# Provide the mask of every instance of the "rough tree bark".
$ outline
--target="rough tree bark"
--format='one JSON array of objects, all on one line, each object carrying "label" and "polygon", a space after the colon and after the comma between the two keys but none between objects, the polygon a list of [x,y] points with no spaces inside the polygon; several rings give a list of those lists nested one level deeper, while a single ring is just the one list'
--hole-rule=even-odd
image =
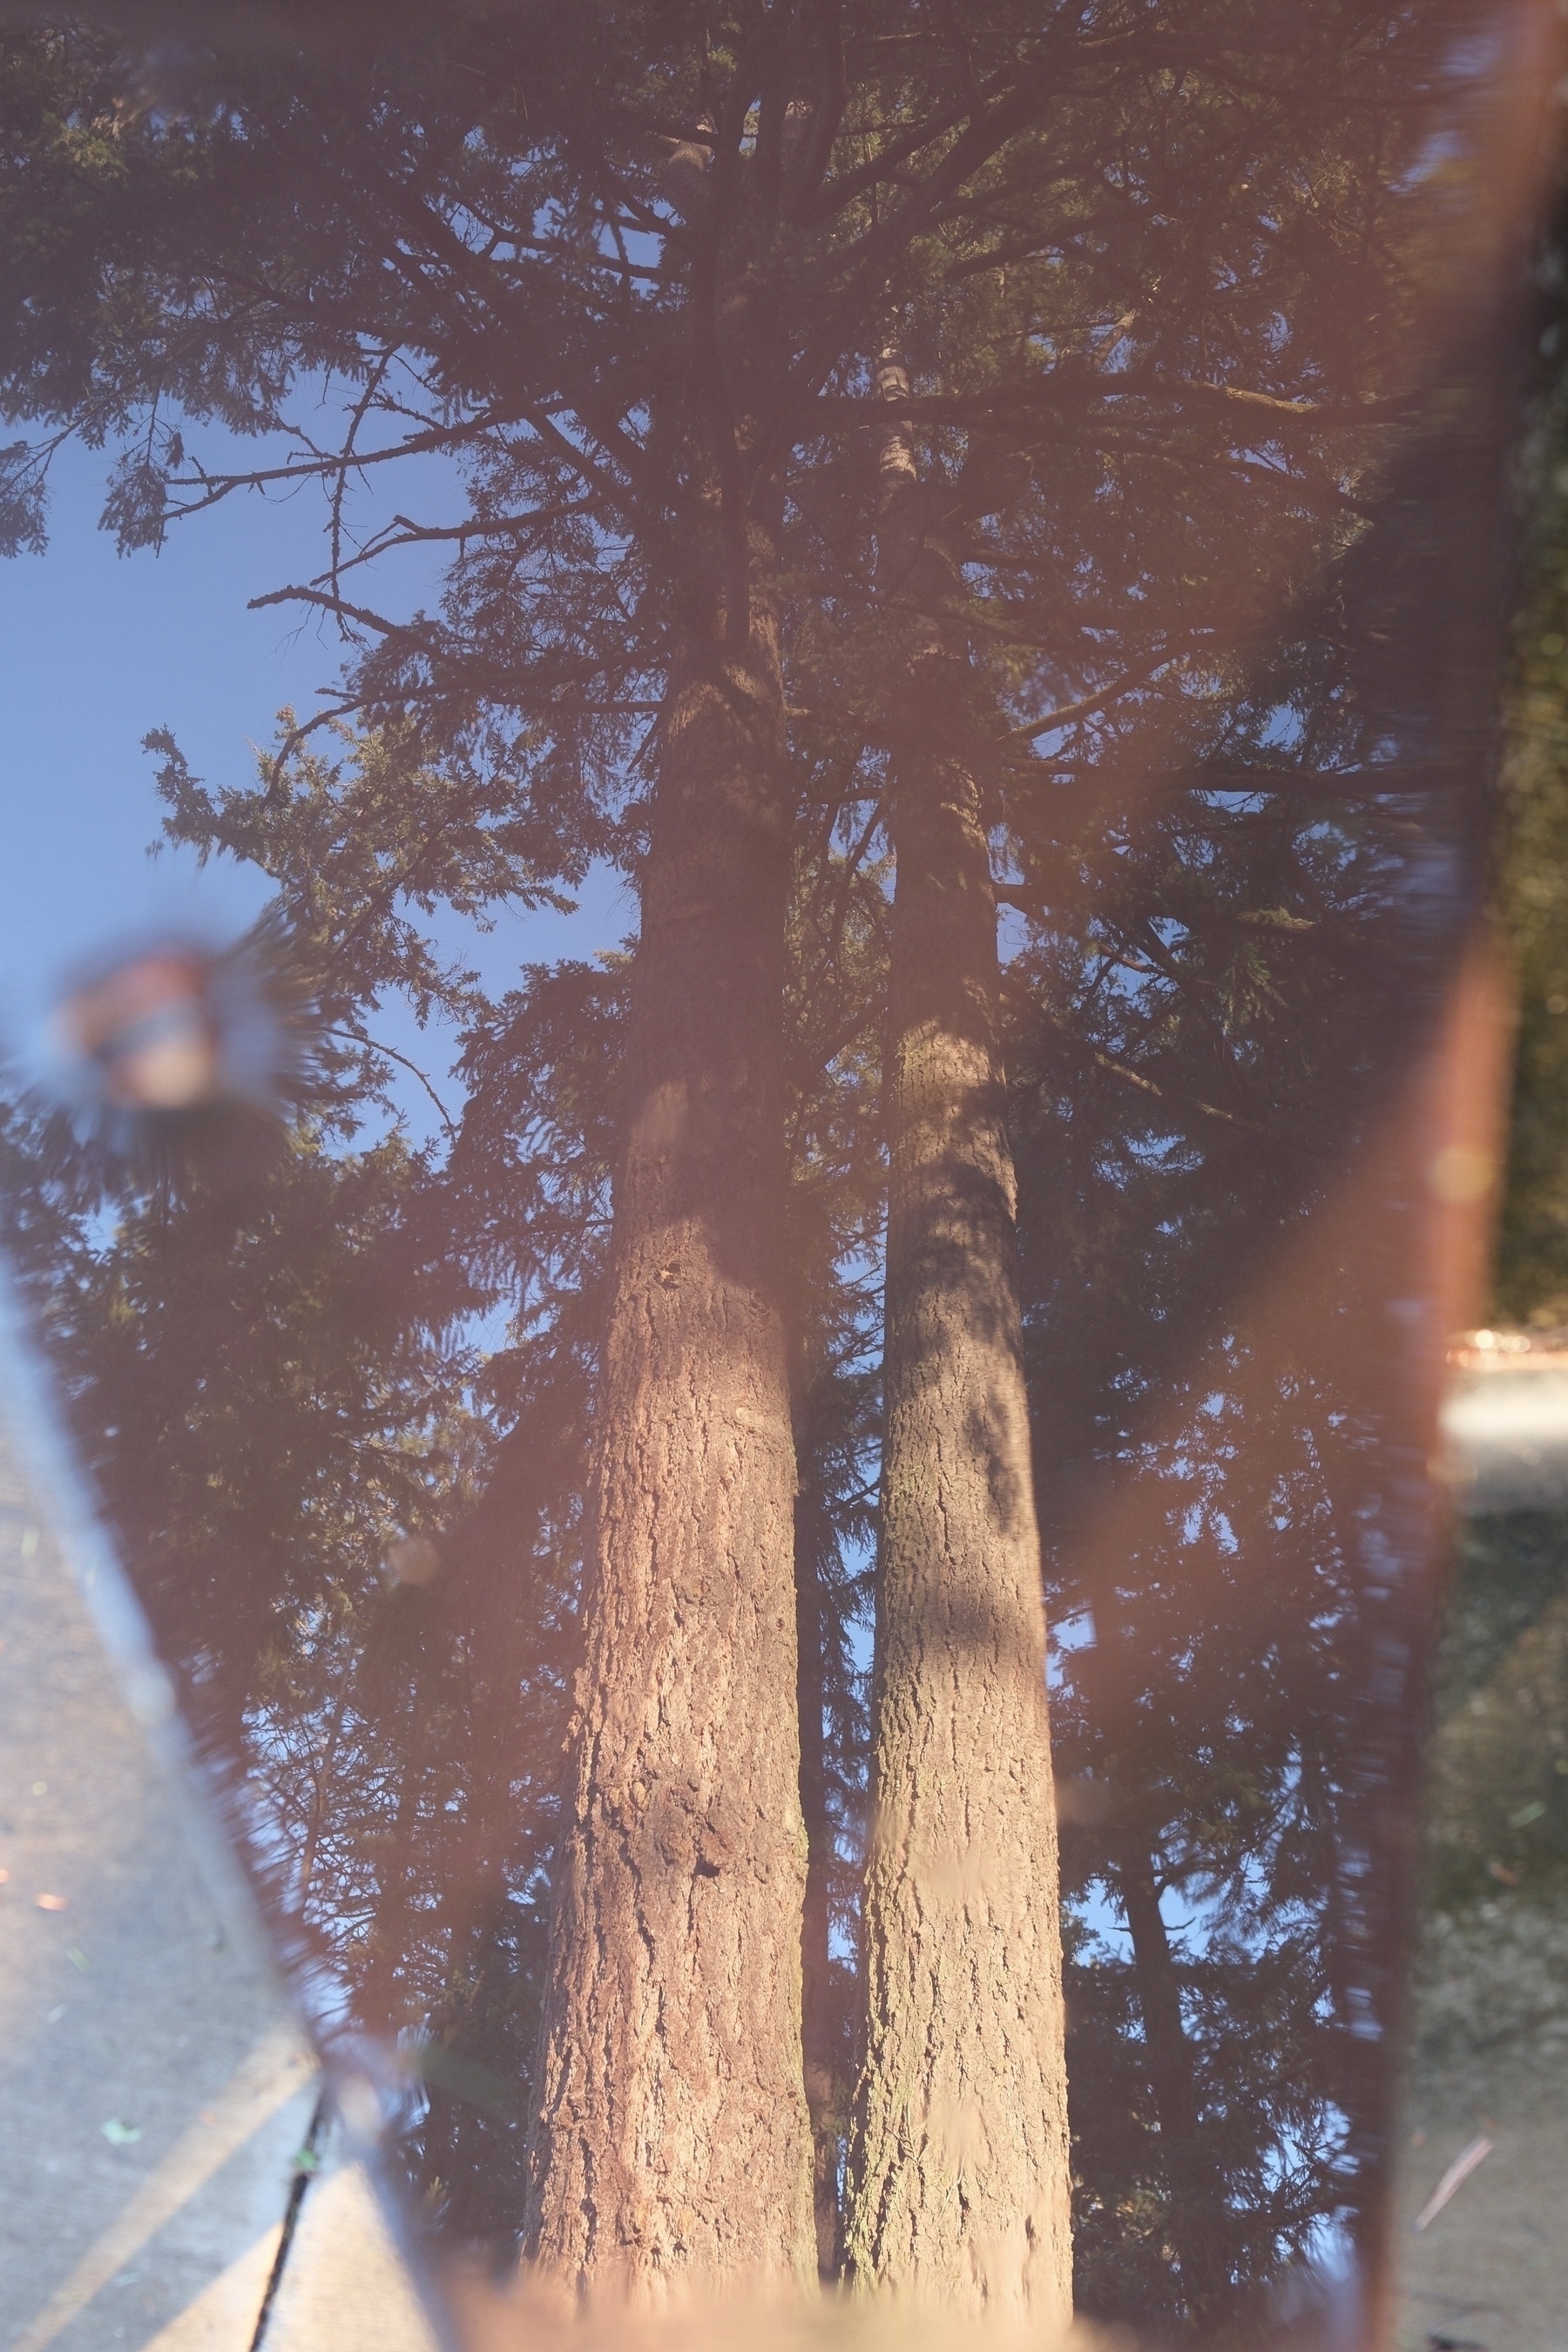
[{"label": "rough tree bark", "polygon": [[801,1940],[805,1850],[800,1802],[792,1541],[794,1476],[787,1353],[780,1306],[783,1140],[779,1062],[789,818],[776,613],[755,598],[748,643],[727,651],[720,622],[670,684],[633,985],[627,1144],[616,1197],[613,1264],[601,1377],[585,1643],[563,1833],[525,2247],[547,2276],[656,2299],[679,2284],[705,2288],[814,2275],[811,2137],[801,2074]]},{"label": "rough tree bark", "polygon": [[874,1694],[872,1831],[865,1903],[868,2049],[854,2120],[846,2252],[855,2277],[972,2311],[1052,2324],[1070,2316],[1069,2186],[1055,1814],[1046,1696],[1046,1634],[1014,1260],[1014,1181],[1004,1121],[994,898],[976,787],[959,763],[909,753],[900,763],[891,818],[897,862],[888,1109],[891,1177],[887,1276],[883,1523]]}]

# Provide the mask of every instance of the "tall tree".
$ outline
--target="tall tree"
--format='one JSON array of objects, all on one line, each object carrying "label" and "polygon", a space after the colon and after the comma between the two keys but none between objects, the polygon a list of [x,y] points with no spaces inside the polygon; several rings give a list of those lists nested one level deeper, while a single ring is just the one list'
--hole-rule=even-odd
[{"label": "tall tree", "polygon": [[866,1893],[868,2050],[858,2109],[848,2253],[858,2275],[963,2306],[1061,2321],[1071,2311],[1064,2071],[1054,1808],[1046,1690],[1046,1633],[1013,1247],[1013,1185],[997,1029],[995,918],[987,842],[972,776],[927,754],[900,765],[891,826],[898,863],[890,1007],[889,1155],[883,1500],[872,1759],[872,1826]]},{"label": "tall tree", "polygon": [[[866,1895],[867,2056],[857,2104],[847,2251],[855,2275],[957,2307],[1061,2324],[1071,2315],[1071,2275],[1056,1834],[1046,1687],[1046,1631],[1015,1255],[1015,1192],[1001,1055],[996,912],[986,811],[971,765],[966,653],[942,624],[955,574],[921,541],[917,467],[909,428],[893,425],[881,436],[879,568],[883,586],[916,608],[908,677],[891,751],[886,823],[896,866],[889,997],[885,1117],[889,1164],[884,1358],[885,1429]],[[908,371],[889,352],[877,371],[882,398],[908,400]]]},{"label": "tall tree", "polygon": [[795,1539],[803,1805],[809,1845],[803,1948],[804,2063],[814,2135],[814,2192],[819,2273],[836,2279],[843,2258],[840,2187],[858,2040],[858,1887],[866,1750],[865,1675],[858,1653],[871,1613],[869,1558],[876,1539],[875,1467],[879,1414],[880,1295],[878,1284],[883,1175],[868,1111],[875,1091],[886,977],[885,858],[869,856],[874,820],[836,849],[840,811],[832,800],[797,856],[787,1011],[792,1303],[797,1479]]},{"label": "tall tree", "polygon": [[[255,352],[254,265],[271,281],[271,369],[338,362],[379,397],[400,355],[437,404],[418,448],[493,440],[480,467],[479,531],[500,550],[464,599],[482,613],[531,544],[552,572],[574,543],[590,606],[572,592],[532,647],[529,698],[541,711],[650,668],[663,709],[640,879],[642,908],[590,1511],[589,1643],[575,1734],[578,1765],[559,1874],[530,2245],[538,2260],[574,2279],[798,2272],[813,2242],[799,2030],[799,1935],[805,1858],[797,1782],[788,1359],[781,1308],[783,1181],[779,1020],[790,840],[776,599],[782,437],[774,383],[808,400],[837,357],[824,325],[843,331],[941,192],[1018,132],[1043,70],[1033,58],[988,101],[976,92],[966,149],[943,154],[902,219],[835,238],[826,281],[781,311],[779,268],[828,175],[844,99],[833,30],[766,13],[715,50],[705,20],[607,11],[587,39],[533,11],[528,88],[474,117],[457,74],[374,60],[349,113],[332,76],[244,72],[214,134],[193,120],[137,143],[132,194],[151,198],[130,275],[146,283],[148,246],[194,289],[196,244]],[[242,425],[277,418],[270,384],[171,363],[179,292],[109,397],[174,395]],[[117,61],[52,37],[31,45],[51,163],[62,81],[67,112],[111,98]],[[162,530],[165,497],[150,446],[122,470],[116,509],[130,541]],[[417,692],[435,642],[424,628],[383,651],[393,692]],[[500,63],[460,19],[426,44],[469,73]],[[192,183],[229,199],[217,236],[200,237]],[[658,152],[703,123],[668,159],[678,216],[656,208]],[[563,260],[587,299],[575,312],[540,260]],[[528,605],[508,597],[512,663],[531,634]],[[109,345],[100,334],[86,367],[101,401]],[[348,612],[340,562],[315,600]],[[665,258],[633,261],[625,240],[653,235]],[[75,239],[91,290],[105,247]],[[339,285],[318,334],[322,272]],[[239,192],[273,211],[259,235]],[[636,603],[652,629],[625,635]]]},{"label": "tall tree", "polygon": [[[128,547],[243,488],[321,480],[331,492],[328,568],[286,594],[359,635],[342,703],[416,730],[520,896],[574,880],[602,852],[636,875],[642,898],[602,1344],[595,1351],[587,1649],[550,1980],[530,2244],[569,2278],[799,2273],[815,2252],[797,2001],[805,1843],[797,1792],[790,1340],[781,1016],[792,854],[804,826],[915,796],[920,761],[889,782],[910,616],[884,611],[870,577],[865,352],[889,300],[910,320],[918,373],[900,414],[931,442],[925,521],[963,581],[968,663],[987,672],[963,798],[942,786],[980,907],[982,836],[999,804],[1031,889],[1050,864],[1033,812],[1120,755],[1154,766],[1176,740],[1223,759],[1239,658],[1357,522],[1378,436],[1412,393],[1414,301],[1398,230],[1451,20],[1358,4],[1293,13],[1270,5],[910,10],[900,0],[803,5],[438,9],[310,48],[272,11],[267,42],[134,48],[72,27],[9,37],[3,206],[6,405],[50,430],[5,463],[10,539],[37,539],[51,440],[68,429],[121,443],[109,515]],[[433,454],[454,460],[451,514],[345,538],[352,481]],[[291,394],[327,376],[350,387],[338,447],[305,430],[276,467],[187,443],[203,419],[241,433],[286,429]],[[393,623],[359,599],[359,567],[411,543],[456,551],[440,613]],[[973,923],[936,1012],[952,1083],[991,1054],[982,1013],[995,954]],[[995,1124],[975,1116],[967,1162],[1004,1199]],[[898,981],[912,1037],[927,1016],[908,965]],[[995,1286],[1005,1221],[973,1234]],[[784,761],[789,734],[814,751],[804,793]],[[424,887],[454,899],[472,878],[425,869]],[[924,1150],[910,1118],[900,1187]],[[1037,1708],[1008,1734],[1038,1746]]]}]

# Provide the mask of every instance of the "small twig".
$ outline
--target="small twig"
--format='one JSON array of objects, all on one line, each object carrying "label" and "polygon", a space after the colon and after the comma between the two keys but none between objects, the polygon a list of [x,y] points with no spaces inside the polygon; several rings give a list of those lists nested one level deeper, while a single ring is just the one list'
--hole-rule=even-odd
[{"label": "small twig", "polygon": [[1470,2175],[1494,2148],[1494,2140],[1483,2134],[1473,2138],[1447,2168],[1436,2188],[1414,2221],[1413,2229],[1417,2233],[1425,2231]]}]

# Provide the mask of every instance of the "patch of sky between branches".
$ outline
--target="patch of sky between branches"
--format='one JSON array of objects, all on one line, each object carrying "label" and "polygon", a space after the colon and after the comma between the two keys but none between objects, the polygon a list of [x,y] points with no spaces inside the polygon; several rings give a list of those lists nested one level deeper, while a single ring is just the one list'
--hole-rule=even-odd
[{"label": "patch of sky between branches", "polygon": [[[249,611],[250,598],[319,575],[327,561],[327,501],[315,482],[268,496],[244,490],[170,529],[163,550],[121,558],[99,522],[113,454],[68,444],[51,469],[48,551],[0,564],[0,638],[5,644],[7,720],[0,757],[7,814],[7,854],[0,884],[0,1050],[37,1076],[41,1023],[67,967],[122,939],[164,930],[226,942],[254,921],[271,892],[266,877],[223,858],[203,866],[184,847],[148,858],[163,814],[142,740],[152,728],[169,727],[196,774],[214,786],[249,783],[285,704],[308,716],[333,688],[345,650],[328,619],[284,605]],[[575,913],[501,908],[488,932],[467,919],[441,912],[429,924],[440,956],[477,971],[488,991],[513,986],[523,965],[617,948],[636,918],[614,874],[599,869],[586,877]],[[350,510],[353,533],[361,541],[399,512],[445,519],[463,494],[453,466],[416,457],[363,475]],[[428,546],[397,551],[371,567],[378,605],[396,617],[437,600],[443,563]],[[377,1036],[426,1076],[449,1106],[450,1033],[420,1030],[410,1007],[390,1003],[377,1014]],[[441,1122],[419,1078],[395,1066],[391,1098],[416,1141],[433,1140]],[[207,466],[276,464],[288,449],[202,436]]]}]

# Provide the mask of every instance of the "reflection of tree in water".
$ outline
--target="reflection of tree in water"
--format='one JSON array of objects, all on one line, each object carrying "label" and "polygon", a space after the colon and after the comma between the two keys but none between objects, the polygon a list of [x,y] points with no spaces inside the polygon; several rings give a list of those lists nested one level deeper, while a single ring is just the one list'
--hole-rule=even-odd
[{"label": "reflection of tree in water", "polygon": [[[448,1151],[386,1133],[388,1066],[369,1048],[337,1055],[285,1154],[251,1187],[138,1190],[24,1104],[6,1119],[6,1229],[74,1406],[79,1437],[255,1865],[321,2031],[397,2036],[411,2074],[401,2143],[414,2180],[445,2231],[507,2246],[516,2231],[550,1895],[549,1864],[579,1592],[586,1440],[616,1120],[626,959],[536,969],[498,1003],[469,988],[429,993],[463,1024],[466,1112]],[[801,896],[793,1084],[803,1599],[818,1677],[812,1895],[822,1980],[813,2019],[829,2164],[852,2056],[854,1858],[865,1749],[860,1628],[866,1613],[876,1386],[867,1350],[876,1300],[876,1159],[864,1150],[875,1073],[863,1034],[881,953],[863,904],[846,904],[842,859]],[[276,872],[306,961],[325,950],[325,1009],[340,1034],[362,1031],[377,985],[431,977],[422,944],[322,888],[335,824],[367,835],[364,815],[322,800],[311,841],[283,814],[258,856]],[[433,1542],[435,1572],[398,1580],[399,1538]],[[863,898],[880,892],[880,859],[850,867]],[[388,757],[385,741],[353,746],[351,774]]]},{"label": "reflection of tree in water", "polygon": [[[1080,2273],[1086,2305],[1123,2310],[1131,2294],[1151,2317],[1168,2316],[1173,2284],[1186,2313],[1210,2322],[1226,2313],[1234,2283],[1268,2280],[1289,2256],[1323,2251],[1354,2191],[1334,2039],[1335,1819],[1347,1796],[1343,1707],[1356,1593],[1322,1461],[1322,1398],[1310,1381],[1286,1374],[1263,1398],[1212,1390],[1172,1445],[1145,1447],[1130,1480],[1152,1489],[1139,1541],[1092,1578],[1094,1643],[1068,1655],[1056,1717],[1061,1753],[1079,1775],[1064,1832],[1064,1866],[1080,1924],[1072,1969],[1073,2043],[1095,2051],[1101,2063],[1079,2064]],[[1125,2208],[1133,2150],[1147,2189],[1142,2226]],[[1246,1374],[1233,1347],[1224,1350],[1214,1378]],[[1105,2098],[1101,2075],[1122,2084],[1121,2114]]]},{"label": "reflection of tree in water", "polygon": [[[994,513],[1000,580],[1048,584],[1046,602],[976,590],[977,640],[1011,615],[972,731],[1028,921],[1010,980],[1015,1137],[1024,1202],[1027,1339],[1054,1616],[1086,1640],[1064,1649],[1057,1734],[1068,1788],[1079,2284],[1086,2308],[1159,2323],[1218,2320],[1295,2252],[1321,2248],[1363,2190],[1380,2126],[1371,2029],[1388,2021],[1363,1965],[1398,1890],[1367,1885],[1369,1786],[1399,1763],[1365,1712],[1374,1650],[1407,1638],[1367,1612],[1378,1545],[1401,1557],[1364,1459],[1377,1398],[1351,1373],[1365,1302],[1321,1281],[1308,1318],[1257,1305],[1405,1042],[1384,1011],[1424,944],[1399,882],[1446,888],[1453,841],[1408,772],[1381,799],[1309,794],[1300,772],[1416,757],[1390,709],[1442,720],[1466,682],[1382,674],[1412,646],[1412,590],[1454,575],[1453,551],[1409,521],[1443,448],[1406,467],[1396,529],[1365,533],[1371,463],[1293,412],[1300,393],[1363,394],[1355,354],[1287,271],[1304,354],[1286,365],[1288,425],[1223,428],[1225,384],[1272,381],[1278,327],[1259,292],[1184,358],[1199,311],[1160,260],[1125,265],[1151,316],[1147,360],[1223,379],[1220,397],[1121,467],[1053,421],[1023,436],[1015,488],[966,491],[959,436],[931,435],[956,520]],[[179,838],[247,856],[278,878],[343,1046],[286,1161],[249,1197],[108,1196],[46,1136],[13,1129],[16,1211],[107,1499],[204,1732],[227,1770],[331,2026],[397,2032],[419,2078],[404,2139],[411,2168],[450,2231],[504,2241],[514,2227],[574,1606],[623,993],[618,961],[535,974],[499,1005],[441,969],[393,905],[525,897],[528,876],[394,726],[353,746],[342,777],[296,757],[283,791],[209,798],[171,757],[165,778]],[[882,876],[875,711],[903,674],[840,550],[797,647],[801,801],[792,982],[795,1324],[809,1882],[806,2042],[825,2236],[850,2078],[856,1807],[865,1740],[858,1643],[873,1502]],[[380,1139],[385,1063],[353,1043],[389,989],[449,1014],[465,1034],[466,1105],[447,1150]],[[1130,331],[1096,243],[1063,336]],[[1093,715],[1057,730],[1058,769],[979,723],[1064,707]],[[1320,595],[1327,609],[1270,672],[1245,641]],[[383,1567],[399,1535],[434,1543],[438,1572],[390,1589]],[[1357,132],[1337,170],[1349,221],[1381,184]],[[1195,618],[1205,646],[1144,692],[1121,688],[1148,650],[1186,645]],[[846,467],[818,488],[830,526],[867,512],[868,485]],[[1060,604],[1075,655],[1056,679],[1036,656]],[[1253,284],[1257,204],[1237,212],[1235,282]],[[1332,224],[1310,236],[1301,273],[1339,266]],[[1128,790],[1139,761],[1210,783]],[[1443,736],[1463,778],[1465,725]]]},{"label": "reflection of tree in water", "polygon": [[[1348,765],[1343,662],[1229,695],[1205,755],[1228,761],[1222,787],[1165,786],[1142,807],[1071,784],[1017,835],[1021,869],[1049,883],[1009,968],[1013,1121],[1022,1196],[1027,1344],[1053,1618],[1063,1631],[1056,1729],[1066,1807],[1079,2288],[1085,2308],[1161,2325],[1229,2317],[1293,2255],[1331,2250],[1365,2193],[1381,2127],[1375,2063],[1391,1890],[1368,1883],[1367,1788],[1398,1765],[1364,1706],[1378,1631],[1365,1606],[1379,1547],[1400,1555],[1368,1457],[1381,1399],[1366,1379],[1369,1302],[1329,1255],[1283,1276],[1407,1042],[1382,1008],[1431,944],[1405,884],[1450,847],[1418,793],[1326,798],[1256,742],[1286,701],[1304,754]],[[324,2024],[400,2034],[414,2078],[403,2141],[411,2170],[447,2230],[505,2243],[515,2227],[577,1580],[595,1314],[615,1139],[622,964],[539,971],[499,1005],[450,988],[466,1035],[467,1108],[448,1150],[384,1134],[384,1065],[345,1045],[285,1159],[247,1196],[193,1189],[113,1199],[52,1135],[12,1123],[13,1211],[114,1517],[313,1976]],[[865,1725],[858,1639],[874,1496],[877,1092],[884,870],[860,848],[830,845],[800,879],[792,997],[802,1558],[812,1565],[804,1690],[819,2001],[809,2021],[825,2228],[853,2069],[854,1858]],[[310,792],[261,821],[320,835],[258,847],[327,971],[333,1028],[351,1034],[414,956],[408,939],[326,893],[333,831],[366,821],[301,761]],[[428,1580],[389,1581],[400,1534],[436,1545]],[[220,839],[228,816],[196,809],[180,775],[186,823]],[[353,747],[353,761],[396,760],[385,741]],[[1135,722],[1102,751],[1137,752]],[[1249,792],[1247,756],[1275,772]]]},{"label": "reflection of tree in water", "polygon": [[[1026,871],[1050,870],[1052,908],[1033,917],[1008,980],[1031,1390],[1062,1676],[1055,1722],[1066,1808],[1080,2298],[1087,2308],[1162,2324],[1227,2315],[1295,2253],[1327,2251],[1363,2192],[1379,2128],[1354,1930],[1376,1944],[1381,1923],[1355,1869],[1369,1757],[1355,1715],[1373,1637],[1362,1605],[1381,1505],[1366,1460],[1378,1400],[1357,1372],[1367,1301],[1319,1278],[1305,1317],[1278,1277],[1332,1173],[1363,1144],[1367,1109],[1404,1040],[1368,1013],[1426,943],[1401,904],[1414,848],[1444,853],[1416,796],[1330,801],[1296,784],[1248,793],[1233,766],[1225,791],[1182,788],[1139,810],[1064,790],[1075,823],[1020,844]],[[504,2243],[515,2227],[576,1586],[595,1318],[616,1123],[621,965],[538,972],[500,1005],[453,998],[467,1032],[468,1108],[448,1153],[384,1136],[374,1055],[344,1050],[287,1157],[253,1195],[105,1198],[52,1137],[13,1127],[14,1221],[52,1287],[47,1310],[107,1496],[216,1754],[240,1731],[243,1812],[314,1978],[324,2023],[398,2032],[414,2074],[404,2140],[410,2168],[447,2229]],[[865,1731],[858,1640],[873,1494],[879,866],[836,849],[802,878],[794,1003],[802,1557],[812,1564],[805,1703],[820,1999],[810,2021],[826,2225],[853,2067],[854,1858]],[[379,935],[332,969],[334,1026],[353,1030],[405,946]],[[385,1569],[399,1533],[434,1541],[438,1572],[395,1585]],[[355,934],[359,909],[300,900],[324,940]],[[293,847],[296,871],[328,870],[327,840]],[[315,824],[355,821],[321,793]]]},{"label": "reflection of tree in water", "polygon": [[[453,1166],[385,1131],[384,1063],[348,1051],[329,1068],[288,1154],[253,1187],[122,1192],[50,1122],[14,1113],[6,1134],[9,1225],[77,1411],[81,1441],[232,1811],[265,1878],[321,2028],[400,2035],[422,2087],[409,2105],[409,2158],[455,2229],[480,2237],[512,2226],[543,1926],[542,1870],[553,1811],[578,1574],[586,1359],[603,1224],[603,1071],[613,1064],[617,983],[574,966],[542,979],[492,1011],[467,1003],[475,1103]],[[339,958],[327,1010],[355,1026],[385,966],[384,936],[356,965]],[[399,1537],[433,1540],[435,1572],[420,1582],[395,1580]],[[488,1224],[500,1184],[531,1199],[521,1260],[510,1217]],[[528,1088],[551,1071],[563,1116],[543,1117]],[[596,1080],[573,1109],[574,1077],[586,1066]]]},{"label": "reflection of tree in water", "polygon": [[1373,1010],[1420,940],[1402,911],[1401,866],[1424,827],[1413,799],[1366,803],[1182,792],[1110,835],[1065,824],[1055,853],[1058,917],[1016,964],[1014,1074],[1032,1392],[1058,1680],[1055,1727],[1063,1799],[1063,1877],[1074,1920],[1068,1973],[1079,2297],[1086,2311],[1169,2325],[1235,2326],[1291,2259],[1343,2258],[1382,2152],[1399,1895],[1397,1808],[1409,1804],[1419,1606],[1383,1414],[1388,1345],[1353,1235],[1332,1236],[1333,1198],[1363,1155],[1402,1044]]}]

